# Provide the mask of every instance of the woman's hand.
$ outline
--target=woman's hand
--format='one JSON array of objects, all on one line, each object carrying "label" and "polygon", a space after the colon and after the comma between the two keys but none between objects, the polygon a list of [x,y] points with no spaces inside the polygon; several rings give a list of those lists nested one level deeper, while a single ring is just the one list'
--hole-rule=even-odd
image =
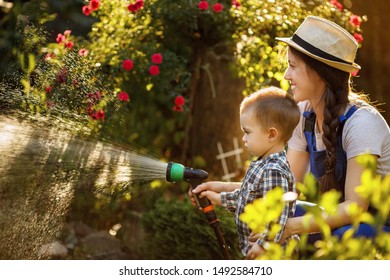
[{"label": "woman's hand", "polygon": [[246,259],[249,260],[254,260],[259,257],[265,253],[265,249],[260,246],[259,244],[255,243],[254,243],[250,250],[248,252],[246,256]]}]

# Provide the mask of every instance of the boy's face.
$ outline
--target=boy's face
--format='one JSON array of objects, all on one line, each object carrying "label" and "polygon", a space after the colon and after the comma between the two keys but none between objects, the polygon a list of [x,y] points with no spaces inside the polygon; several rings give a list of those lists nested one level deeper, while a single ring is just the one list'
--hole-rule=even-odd
[{"label": "boy's face", "polygon": [[255,114],[249,109],[242,112],[240,116],[240,120],[241,128],[244,133],[244,135],[242,139],[246,147],[251,154],[252,155],[258,157],[265,157],[272,153],[270,151],[273,145],[274,144],[270,141],[270,137],[268,129],[262,128],[255,116]]}]

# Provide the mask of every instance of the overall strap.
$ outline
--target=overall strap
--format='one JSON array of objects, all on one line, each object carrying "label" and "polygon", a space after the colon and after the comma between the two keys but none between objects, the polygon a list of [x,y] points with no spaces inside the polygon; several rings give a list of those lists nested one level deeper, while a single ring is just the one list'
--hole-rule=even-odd
[{"label": "overall strap", "polygon": [[303,114],[304,118],[304,134],[307,141],[307,151],[311,153],[311,152],[316,151],[316,142],[315,133],[314,129],[315,129],[316,116],[313,109],[310,111],[305,111]]},{"label": "overall strap", "polygon": [[340,129],[342,132],[342,129],[346,120],[348,120],[358,108],[356,105],[352,105],[345,115],[341,115],[339,118],[340,124],[341,124]]}]

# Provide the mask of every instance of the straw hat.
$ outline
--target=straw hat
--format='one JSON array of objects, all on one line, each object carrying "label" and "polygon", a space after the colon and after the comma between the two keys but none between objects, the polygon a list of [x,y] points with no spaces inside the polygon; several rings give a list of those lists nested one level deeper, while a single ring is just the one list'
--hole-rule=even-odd
[{"label": "straw hat", "polygon": [[347,31],[338,25],[328,20],[314,16],[308,16],[295,32],[291,38],[282,38],[278,37],[275,39],[286,43],[290,46],[305,54],[330,66],[350,73],[361,68],[358,64],[354,63],[355,58],[358,46],[358,44],[352,35]]}]

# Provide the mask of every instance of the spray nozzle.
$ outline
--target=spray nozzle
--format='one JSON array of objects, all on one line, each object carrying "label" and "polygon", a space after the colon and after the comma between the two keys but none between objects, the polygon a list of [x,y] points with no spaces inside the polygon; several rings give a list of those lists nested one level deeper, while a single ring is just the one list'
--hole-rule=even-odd
[{"label": "spray nozzle", "polygon": [[199,169],[195,169],[187,167],[185,167],[181,164],[170,162],[169,162],[167,167],[166,174],[166,180],[169,182],[175,182],[184,180],[185,181],[200,181],[200,182],[208,178],[208,174],[206,171]]},{"label": "spray nozzle", "polygon": [[[205,170],[189,168],[177,163],[169,162],[167,167],[166,174],[166,180],[169,182],[175,182],[183,180],[190,183],[192,190],[208,178],[208,174]],[[200,197],[198,193],[194,195],[198,206],[201,207],[209,223],[213,228],[216,234],[219,244],[224,255],[225,259],[230,259],[230,255],[220,227],[218,218],[210,201],[207,197]]]}]

